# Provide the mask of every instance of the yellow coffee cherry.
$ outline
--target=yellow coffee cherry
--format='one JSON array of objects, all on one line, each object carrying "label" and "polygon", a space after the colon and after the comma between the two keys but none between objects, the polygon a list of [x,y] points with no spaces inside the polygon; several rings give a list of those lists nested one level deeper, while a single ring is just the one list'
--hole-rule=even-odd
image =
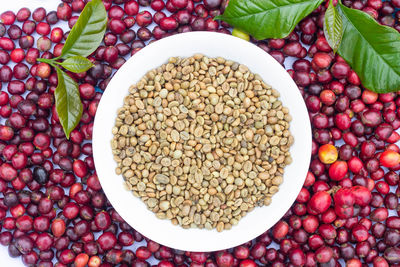
[{"label": "yellow coffee cherry", "polygon": [[232,35],[247,41],[251,40],[250,39],[250,35],[245,32],[237,28],[234,28],[232,31]]},{"label": "yellow coffee cherry", "polygon": [[337,160],[338,156],[338,152],[335,146],[334,146],[330,144],[327,144],[323,145],[319,148],[318,155],[321,162],[325,164],[331,164],[335,162]]}]

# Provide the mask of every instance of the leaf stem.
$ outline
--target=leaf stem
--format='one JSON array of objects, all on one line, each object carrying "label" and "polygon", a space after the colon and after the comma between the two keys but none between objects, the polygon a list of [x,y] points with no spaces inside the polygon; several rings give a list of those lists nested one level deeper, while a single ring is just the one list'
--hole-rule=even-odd
[{"label": "leaf stem", "polygon": [[46,63],[54,67],[56,67],[55,63],[56,64],[57,62],[52,59],[38,58],[37,61],[40,62]]}]

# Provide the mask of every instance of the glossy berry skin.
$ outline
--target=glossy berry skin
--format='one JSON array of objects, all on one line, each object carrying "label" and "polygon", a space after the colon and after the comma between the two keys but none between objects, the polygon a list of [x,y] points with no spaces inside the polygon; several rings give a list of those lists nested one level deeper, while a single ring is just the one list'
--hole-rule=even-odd
[{"label": "glossy berry skin", "polygon": [[50,24],[48,24],[44,22],[41,22],[36,25],[36,32],[41,35],[48,35],[50,33],[51,29],[49,25]]},{"label": "glossy berry skin", "polygon": [[161,29],[165,30],[166,31],[171,30],[175,30],[178,26],[179,25],[177,21],[173,18],[169,17],[166,17],[160,20],[160,25]]},{"label": "glossy berry skin", "polygon": [[385,151],[380,155],[380,163],[382,166],[390,168],[395,166],[399,164],[400,162],[400,154],[397,152],[389,150]]},{"label": "glossy berry skin", "polygon": [[351,120],[349,116],[348,115],[344,113],[340,113],[335,116],[335,125],[341,130],[346,130],[350,128],[351,124]]},{"label": "glossy berry skin", "polygon": [[65,222],[61,219],[56,219],[52,222],[51,229],[52,233],[55,237],[59,237],[63,235],[65,231],[66,227],[66,226]]},{"label": "glossy berry skin", "polygon": [[253,262],[255,261],[248,259],[244,259],[246,260],[241,261],[239,266],[242,267],[255,267],[257,266],[256,262]]},{"label": "glossy berry skin", "polygon": [[16,18],[16,15],[11,11],[5,11],[7,12],[3,12],[0,16],[0,19],[3,24],[8,25],[12,25],[14,22]]},{"label": "glossy berry skin", "polygon": [[145,27],[152,23],[152,16],[150,12],[146,11],[141,11],[136,17],[136,23],[141,27]]},{"label": "glossy berry skin", "polygon": [[188,3],[188,0],[170,0],[173,6],[177,9],[182,9],[186,7]]},{"label": "glossy berry skin", "polygon": [[338,154],[336,147],[330,144],[324,144],[326,145],[322,145],[319,149],[318,155],[321,162],[325,164],[331,164],[335,162],[337,160]]},{"label": "glossy berry skin", "polygon": [[158,11],[162,11],[164,9],[165,5],[164,1],[160,0],[154,0],[156,1],[152,1],[150,5],[152,9],[158,12]]},{"label": "glossy berry skin", "polygon": [[60,43],[62,41],[63,35],[63,30],[61,28],[57,27],[51,30],[50,38],[53,43]]},{"label": "glossy berry skin", "polygon": [[325,212],[330,206],[332,201],[330,194],[324,191],[320,191],[320,192],[315,193],[311,198],[308,204],[310,209],[313,213],[318,214]]},{"label": "glossy berry skin", "polygon": [[58,5],[57,10],[57,17],[62,20],[64,20],[66,21],[71,18],[72,14],[72,9],[69,5],[65,3],[62,3]]},{"label": "glossy berry skin", "polygon": [[124,10],[126,14],[130,16],[134,16],[138,14],[139,8],[139,4],[134,0],[129,0],[131,1],[127,1],[124,5]]},{"label": "glossy berry skin", "polygon": [[17,48],[15,49],[11,52],[10,57],[13,62],[18,63],[25,59],[25,54],[24,50],[20,48]]},{"label": "glossy berry skin", "polygon": [[217,261],[218,266],[225,267],[231,267],[233,264],[234,258],[231,253],[226,252],[222,252],[218,254],[216,258],[216,263]]},{"label": "glossy berry skin", "polygon": [[344,161],[335,161],[329,168],[329,176],[332,180],[339,181],[343,179],[347,173],[348,169],[348,166],[346,162]]}]

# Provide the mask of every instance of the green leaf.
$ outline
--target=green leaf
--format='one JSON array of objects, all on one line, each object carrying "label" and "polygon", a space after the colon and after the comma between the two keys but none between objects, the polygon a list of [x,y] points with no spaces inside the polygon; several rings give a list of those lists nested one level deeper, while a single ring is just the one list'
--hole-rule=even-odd
[{"label": "green leaf", "polygon": [[56,68],[58,79],[58,84],[54,94],[56,103],[56,108],[60,122],[64,130],[66,136],[68,139],[70,133],[78,124],[80,120],[82,113],[82,105],[80,97],[78,84],[69,76],[67,74],[57,67]]},{"label": "green leaf", "polygon": [[61,63],[56,62],[66,69],[72,72],[77,73],[85,72],[93,66],[92,62],[86,58],[81,56],[73,56],[68,58]]},{"label": "green leaf", "polygon": [[269,38],[283,38],[289,35],[300,21],[318,7],[324,0],[230,0],[228,6],[223,14],[215,18],[218,19],[223,20],[234,26],[243,30],[259,40]]},{"label": "green leaf", "polygon": [[348,8],[341,4],[338,4],[337,8],[343,21],[343,38],[338,50],[338,52],[349,64],[354,69],[361,79],[363,86],[377,93],[395,92],[400,90],[400,35],[395,29],[378,24],[370,15],[358,10]]},{"label": "green leaf", "polygon": [[107,23],[107,14],[104,6],[101,0],[92,0],[91,2],[87,3],[85,7],[79,17],[76,23],[71,30],[65,43],[61,54],[62,58],[66,58],[72,56],[80,55],[81,56],[86,57],[96,50],[100,44],[103,38],[106,29]]},{"label": "green leaf", "polygon": [[327,10],[326,11],[324,21],[324,33],[327,41],[335,53],[338,49],[342,39],[343,33],[343,24],[342,19],[338,12],[336,8],[332,3],[332,0],[330,0],[330,2]]}]

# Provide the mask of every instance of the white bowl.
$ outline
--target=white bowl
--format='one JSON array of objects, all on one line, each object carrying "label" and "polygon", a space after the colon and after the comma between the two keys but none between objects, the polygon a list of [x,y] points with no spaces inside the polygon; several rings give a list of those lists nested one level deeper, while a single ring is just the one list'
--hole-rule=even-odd
[{"label": "white bowl", "polygon": [[[104,191],[116,211],[135,229],[148,238],[166,246],[187,251],[213,251],[225,249],[239,245],[255,238],[263,233],[275,224],[286,212],[295,200],[304,182],[309,164],[311,152],[311,129],[308,114],[302,97],[296,85],[284,68],[267,53],[251,43],[229,35],[211,32],[189,32],[165,38],[149,45],[130,58],[118,71],[110,82],[102,97],[98,107],[93,130],[93,147],[96,170]],[[293,118],[290,129],[295,141],[290,150],[293,160],[292,164],[285,168],[284,181],[279,190],[272,198],[272,203],[268,206],[257,208],[240,220],[238,225],[229,230],[220,233],[215,230],[195,229],[184,229],[179,226],[172,225],[171,221],[157,219],[154,213],[148,210],[145,205],[140,199],[133,196],[131,192],[124,189],[122,176],[115,174],[116,163],[114,162],[110,142],[113,137],[111,130],[114,125],[118,107],[123,106],[123,99],[128,93],[128,87],[139,80],[146,72],[167,62],[168,58],[173,56],[188,57],[196,53],[201,53],[211,57],[221,57],[247,65],[253,73],[258,73],[265,82],[280,92],[283,105],[288,107]]]}]

